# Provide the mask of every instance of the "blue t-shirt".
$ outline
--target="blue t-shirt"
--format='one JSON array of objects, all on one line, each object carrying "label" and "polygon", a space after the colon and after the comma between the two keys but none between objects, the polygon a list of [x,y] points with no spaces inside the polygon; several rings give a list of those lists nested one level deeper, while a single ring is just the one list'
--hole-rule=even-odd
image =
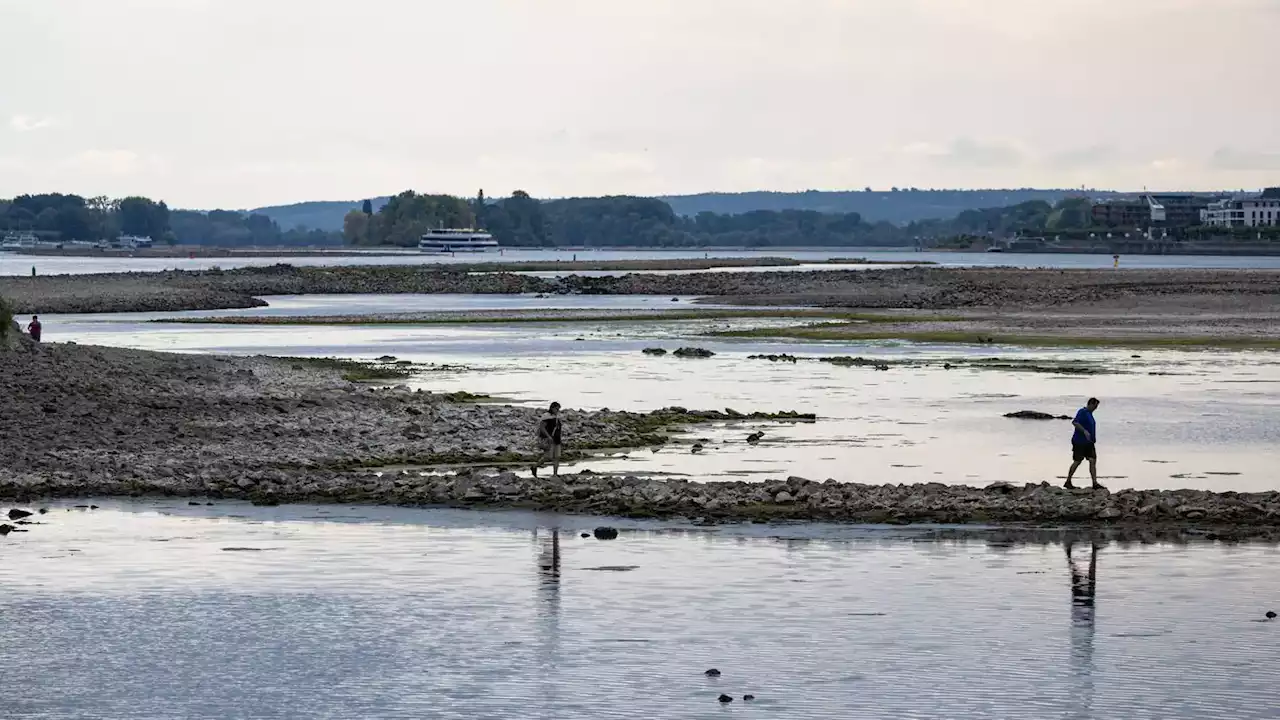
[{"label": "blue t-shirt", "polygon": [[1088,438],[1081,432],[1079,428],[1076,428],[1072,438],[1072,444],[1089,444],[1097,441],[1096,424],[1093,413],[1086,407],[1080,409],[1075,416],[1074,421],[1084,428],[1090,433]]}]

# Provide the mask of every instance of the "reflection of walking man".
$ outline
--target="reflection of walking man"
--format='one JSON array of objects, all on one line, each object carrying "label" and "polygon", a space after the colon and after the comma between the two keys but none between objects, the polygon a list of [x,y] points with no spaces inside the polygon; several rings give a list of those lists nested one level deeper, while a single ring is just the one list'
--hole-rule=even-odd
[{"label": "reflection of walking man", "polygon": [[1098,482],[1097,474],[1096,433],[1096,422],[1093,415],[1101,403],[1097,398],[1090,398],[1085,406],[1078,411],[1073,421],[1074,433],[1072,439],[1073,462],[1068,473],[1064,487],[1069,489],[1073,488],[1072,478],[1082,462],[1088,460],[1093,489],[1104,489]]},{"label": "reflection of walking man", "polygon": [[1070,702],[1072,712],[1066,717],[1093,718],[1094,687],[1093,676],[1095,671],[1094,658],[1095,611],[1098,545],[1091,541],[1087,570],[1083,572],[1077,565],[1072,553],[1074,541],[1069,539],[1064,542],[1066,557],[1071,579],[1071,593],[1072,597],[1070,638],[1071,646],[1071,661],[1073,673],[1080,681],[1081,685],[1078,692],[1074,693]]}]

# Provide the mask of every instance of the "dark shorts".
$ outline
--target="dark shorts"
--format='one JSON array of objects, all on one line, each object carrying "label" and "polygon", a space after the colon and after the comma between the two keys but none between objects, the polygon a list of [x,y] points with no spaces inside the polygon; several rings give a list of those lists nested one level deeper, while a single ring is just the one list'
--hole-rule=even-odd
[{"label": "dark shorts", "polygon": [[1074,443],[1072,445],[1073,461],[1078,462],[1088,459],[1097,460],[1096,447],[1094,443],[1082,443],[1078,444]]}]

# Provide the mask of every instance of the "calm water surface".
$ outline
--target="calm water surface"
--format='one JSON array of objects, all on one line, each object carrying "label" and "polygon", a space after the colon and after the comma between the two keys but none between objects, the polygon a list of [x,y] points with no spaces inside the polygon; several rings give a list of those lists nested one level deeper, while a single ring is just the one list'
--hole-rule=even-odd
[{"label": "calm water surface", "polygon": [[[334,506],[261,508],[225,502],[215,507],[101,501],[98,511],[58,505],[27,533],[0,538],[0,665],[4,666],[6,716],[17,718],[722,718],[1234,718],[1275,718],[1280,696],[1280,624],[1259,621],[1280,595],[1275,546],[1093,544],[1083,538],[1040,544],[930,540],[912,530],[822,526],[699,528],[622,521],[619,540],[604,542],[578,535],[607,519]],[[736,698],[728,708],[716,701],[722,691]]]}]

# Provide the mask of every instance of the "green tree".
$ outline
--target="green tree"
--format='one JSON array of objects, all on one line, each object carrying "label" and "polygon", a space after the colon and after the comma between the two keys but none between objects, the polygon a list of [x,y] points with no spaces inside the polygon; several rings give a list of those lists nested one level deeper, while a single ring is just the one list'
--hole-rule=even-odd
[{"label": "green tree", "polygon": [[346,243],[353,245],[368,244],[371,219],[369,214],[360,211],[352,210],[344,217],[343,228],[343,237]]}]

